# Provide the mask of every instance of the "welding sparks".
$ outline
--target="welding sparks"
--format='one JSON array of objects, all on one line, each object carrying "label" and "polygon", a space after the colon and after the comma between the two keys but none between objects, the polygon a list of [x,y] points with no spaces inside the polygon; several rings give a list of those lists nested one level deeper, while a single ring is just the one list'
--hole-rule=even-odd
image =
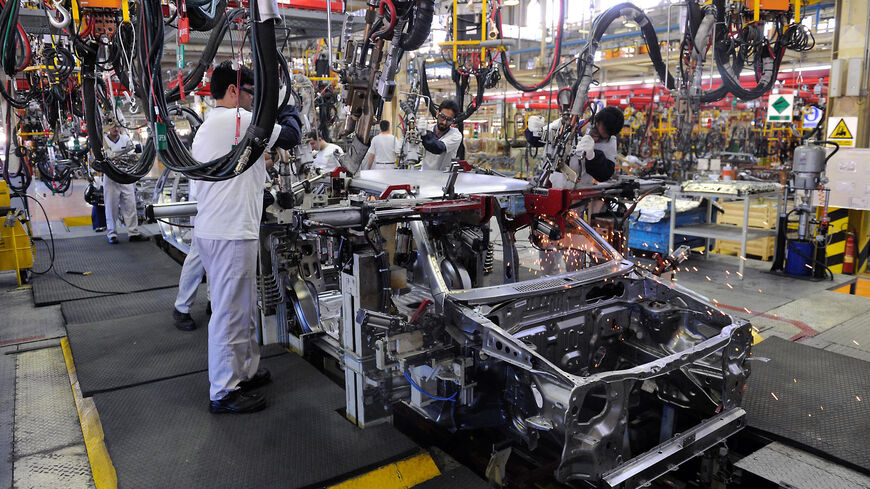
[{"label": "welding sparks", "polygon": [[693,271],[698,272],[698,268],[693,266],[693,268],[692,266]]},{"label": "welding sparks", "polygon": [[760,294],[763,293],[762,289],[758,289],[758,291]]},{"label": "welding sparks", "polygon": [[744,273],[738,272],[735,273],[741,278],[743,278],[744,275],[742,274]]},{"label": "welding sparks", "polygon": [[772,397],[776,400],[779,401],[779,399],[776,395],[775,393],[771,392]]},{"label": "welding sparks", "polygon": [[860,346],[860,345],[857,341],[853,339],[852,341],[856,346]]},{"label": "welding sparks", "polygon": [[745,307],[744,306],[744,310],[749,314],[752,314],[752,311]]},{"label": "welding sparks", "polygon": [[731,284],[727,283],[726,282],[726,286],[730,289],[733,289],[733,286]]},{"label": "welding sparks", "polygon": [[862,401],[859,395],[858,397],[856,394],[856,398],[858,402],[861,402]]},{"label": "welding sparks", "polygon": [[797,379],[795,378],[793,379],[794,383],[797,383]]},{"label": "welding sparks", "polygon": [[705,276],[708,281],[712,281],[712,279],[707,275]]}]

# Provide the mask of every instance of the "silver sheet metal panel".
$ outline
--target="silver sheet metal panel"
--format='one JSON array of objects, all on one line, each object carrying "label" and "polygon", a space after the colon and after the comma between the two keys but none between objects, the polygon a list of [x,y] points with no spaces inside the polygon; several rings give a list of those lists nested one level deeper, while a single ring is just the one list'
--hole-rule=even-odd
[{"label": "silver sheet metal panel", "polygon": [[[391,185],[407,185],[418,188],[414,195],[420,198],[428,198],[439,197],[444,194],[443,188],[446,184],[450,174],[445,172],[405,170],[366,170],[360,172],[359,176],[353,179],[351,189],[379,194],[385,190]],[[496,176],[468,173],[459,173],[455,186],[455,191],[460,194],[471,194],[480,193],[491,194],[520,192],[531,189],[531,185],[527,181]]]}]

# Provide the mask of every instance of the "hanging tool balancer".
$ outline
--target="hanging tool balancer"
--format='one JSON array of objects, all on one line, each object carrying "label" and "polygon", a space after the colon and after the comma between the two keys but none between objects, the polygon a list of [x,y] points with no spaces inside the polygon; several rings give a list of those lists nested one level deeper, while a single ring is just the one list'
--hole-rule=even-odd
[{"label": "hanging tool balancer", "polygon": [[393,100],[396,90],[395,77],[399,70],[399,64],[405,52],[417,50],[428,39],[434,13],[434,0],[369,0],[365,18],[366,22],[362,39],[350,39],[347,32],[343,33],[344,54],[340,65],[337,69],[342,85],[341,99],[347,108],[347,116],[340,137],[354,134],[348,150],[341,160],[342,166],[354,173],[358,170],[370,143],[372,126],[380,119],[384,102]]}]

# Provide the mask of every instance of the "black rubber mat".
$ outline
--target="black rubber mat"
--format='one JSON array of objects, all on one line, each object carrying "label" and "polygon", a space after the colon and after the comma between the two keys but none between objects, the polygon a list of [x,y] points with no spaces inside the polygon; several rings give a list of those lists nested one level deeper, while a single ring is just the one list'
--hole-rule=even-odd
[{"label": "black rubber mat", "polygon": [[[199,326],[196,330],[188,332],[174,328],[171,312],[164,310],[150,314],[90,323],[68,324],[67,330],[71,350],[83,396],[87,397],[99,392],[207,370],[208,366],[208,340],[207,325],[208,319],[203,306],[199,312],[195,308],[192,315]],[[275,344],[262,348],[261,356],[265,357],[283,352],[282,348]]]},{"label": "black rubber mat", "polygon": [[[111,296],[106,296],[63,302],[61,308],[66,325],[96,322],[111,319],[118,319],[158,312],[164,312],[171,316],[177,294],[177,287],[170,287],[161,289]],[[206,285],[200,285],[197,296],[191,313],[197,320],[204,317],[207,302]]]},{"label": "black rubber mat", "polygon": [[388,423],[360,430],[336,411],[345,404],[343,391],[301,358],[292,354],[284,354],[262,362],[272,371],[273,382],[259,390],[267,397],[267,408],[261,412],[243,415],[213,415],[208,412],[208,382],[205,372],[101,394],[94,395],[110,457],[116,470],[120,489],[158,488],[283,488],[322,487],[407,456],[420,449]]},{"label": "black rubber mat", "polygon": [[[104,236],[89,237],[55,240],[55,254],[54,271],[33,277],[32,287],[35,306],[49,305],[72,300],[109,295],[118,292],[132,292],[177,286],[181,267],[152,242],[129,242],[122,235],[120,244],[109,245]],[[37,255],[35,270],[45,270],[49,267],[50,258],[47,252],[41,252]],[[70,274],[72,272],[89,273],[88,275]],[[90,291],[86,291],[73,286],[63,280]]]},{"label": "black rubber mat", "polygon": [[752,348],[752,370],[743,404],[746,410],[749,427],[769,434],[866,472],[870,472],[870,450],[867,445],[870,431],[870,363],[857,359],[788,341],[777,337],[770,337]]},{"label": "black rubber mat", "polygon": [[414,486],[414,489],[488,489],[492,487],[468,468],[464,466],[459,466],[439,476],[421,484]]}]

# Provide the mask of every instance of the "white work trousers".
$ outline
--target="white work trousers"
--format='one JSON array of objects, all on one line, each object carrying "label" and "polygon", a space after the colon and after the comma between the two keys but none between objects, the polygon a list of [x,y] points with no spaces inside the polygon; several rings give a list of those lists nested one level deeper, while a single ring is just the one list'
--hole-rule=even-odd
[{"label": "white work trousers", "polygon": [[205,270],[200,256],[196,246],[195,238],[191,243],[190,249],[185,259],[183,264],[179,281],[177,297],[175,303],[175,309],[182,313],[189,313],[192,306],[195,300],[198,287],[202,280]]},{"label": "white work trousers", "polygon": [[124,184],[118,183],[105,176],[103,185],[104,191],[104,197],[107,233],[107,237],[117,237],[117,233],[116,229],[118,217],[122,217],[127,228],[128,236],[138,235],[142,234],[138,227],[138,220],[136,207],[135,190],[135,184]]},{"label": "white work trousers", "polygon": [[212,305],[212,314],[208,325],[209,341],[208,350],[209,362],[210,400],[219,400],[237,388],[239,382],[250,379],[258,369],[260,354],[256,329],[256,264],[258,249],[258,240],[214,240],[195,237],[195,245],[208,276]]}]

